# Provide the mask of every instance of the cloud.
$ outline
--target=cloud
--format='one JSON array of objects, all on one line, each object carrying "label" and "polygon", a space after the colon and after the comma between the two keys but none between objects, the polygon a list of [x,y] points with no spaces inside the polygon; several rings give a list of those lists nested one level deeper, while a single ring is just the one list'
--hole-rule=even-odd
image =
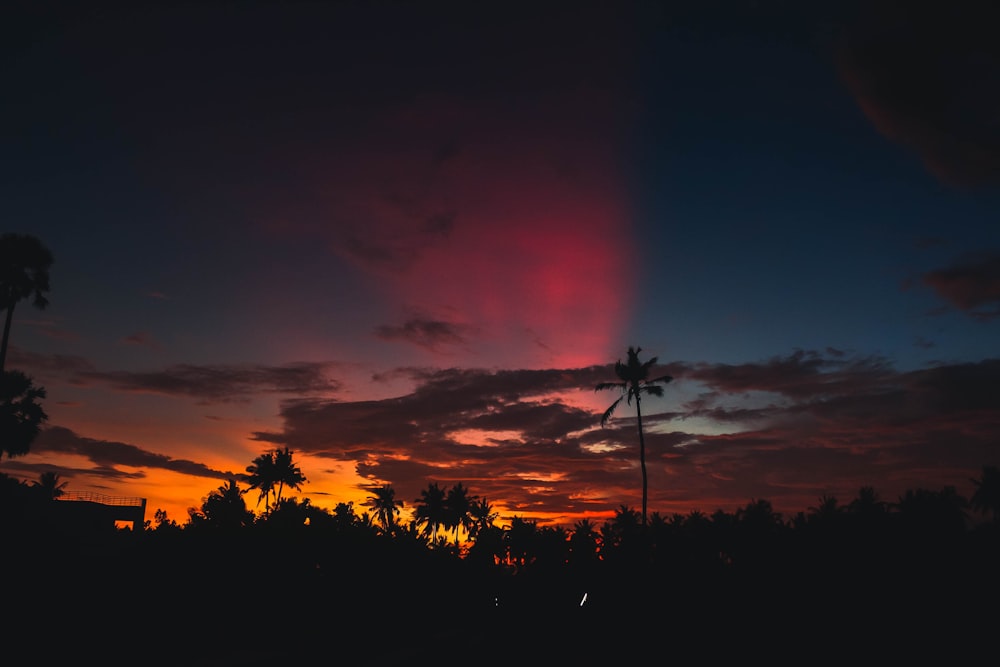
[{"label": "cloud", "polygon": [[76,341],[80,338],[78,333],[72,331],[68,331],[57,327],[56,322],[51,320],[19,319],[18,324],[30,327],[40,335],[53,340],[64,341]]},{"label": "cloud", "polygon": [[976,318],[984,321],[992,319],[1000,315],[1000,253],[992,252],[961,258],[947,268],[931,271],[922,275],[922,282],[933,289],[938,295],[956,307]]},{"label": "cloud", "polygon": [[12,345],[9,351],[8,362],[12,367],[17,367],[44,379],[61,377],[66,378],[73,384],[82,384],[79,380],[72,379],[82,374],[93,372],[95,368],[92,363],[78,355],[58,354],[45,355],[29,351]]},{"label": "cloud", "polygon": [[838,61],[844,81],[870,120],[883,135],[915,152],[933,174],[946,183],[962,186],[996,185],[1000,180],[1000,137],[995,120],[1000,114],[1000,46],[993,33],[997,13],[991,3],[974,1],[943,4],[919,4],[880,0],[866,4],[843,29]]},{"label": "cloud", "polygon": [[95,468],[87,469],[87,474],[102,477],[145,477],[145,472],[136,472],[130,473],[119,470],[117,466],[124,466],[148,469],[161,469],[181,474],[218,479],[240,478],[232,472],[215,470],[199,463],[188,460],[178,459],[150,452],[134,445],[120,442],[94,439],[78,435],[70,429],[55,426],[43,429],[32,446],[32,452],[40,454],[46,453],[69,454],[83,457],[95,464]]},{"label": "cloud", "polygon": [[[732,511],[754,499],[765,499],[787,516],[806,509],[825,493],[847,502],[864,486],[873,486],[887,502],[914,488],[940,489],[951,484],[966,494],[982,465],[996,461],[1000,418],[1000,360],[936,366],[900,373],[886,359],[853,355],[839,350],[799,350],[787,355],[745,364],[672,363],[655,370],[675,376],[662,397],[642,401],[651,512]],[[594,385],[613,376],[612,364],[579,368],[518,370],[399,368],[390,374],[394,380],[408,379],[413,389],[402,395],[370,400],[335,400],[321,396],[291,398],[281,403],[279,427],[252,431],[248,436],[264,446],[288,446],[301,457],[350,466],[361,478],[359,494],[373,483],[391,483],[400,499],[411,505],[428,483],[465,484],[474,494],[505,503],[505,516],[540,516],[563,523],[585,514],[610,513],[623,504],[636,508],[641,500],[635,413],[630,405],[603,429],[598,422],[605,403],[595,399]],[[40,436],[32,453],[72,454],[89,458],[97,476],[143,475],[152,468],[217,479],[240,476],[193,461],[172,459],[129,444],[81,437],[67,428],[50,427]],[[330,489],[306,486],[303,495],[325,496]],[[186,396],[192,390],[174,387],[169,390]],[[257,380],[254,390],[274,383]],[[213,381],[198,386],[230,386]]]},{"label": "cloud", "polygon": [[376,337],[388,341],[401,341],[408,342],[432,351],[439,351],[442,347],[453,346],[461,346],[467,343],[466,333],[474,333],[474,328],[466,325],[431,319],[411,318],[399,326],[383,325],[376,328],[375,333]]},{"label": "cloud", "polygon": [[160,349],[161,345],[153,337],[150,333],[143,331],[139,331],[126,336],[122,340],[122,342],[131,345],[145,346],[154,349]]},{"label": "cloud", "polygon": [[173,396],[193,397],[209,402],[224,402],[241,400],[253,395],[274,393],[307,394],[337,391],[341,385],[325,375],[329,365],[324,363],[303,362],[278,366],[191,365],[179,364],[156,372],[92,371],[77,374],[86,381],[104,383],[118,391],[155,393]]},{"label": "cloud", "polygon": [[178,364],[156,371],[102,371],[82,357],[70,355],[43,355],[15,349],[10,357],[13,364],[48,378],[61,378],[71,384],[85,386],[100,384],[106,385],[117,391],[161,394],[170,396],[195,398],[207,403],[220,403],[244,400],[252,396],[267,394],[289,394],[304,395],[332,393],[341,389],[341,383],[329,375],[336,364],[325,362],[302,362],[273,366],[248,364],[244,365],[206,365]]},{"label": "cloud", "polygon": [[[798,351],[786,356],[749,364],[674,364],[663,367],[675,377],[662,398],[643,401],[651,511],[730,510],[753,499],[767,499],[782,512],[803,511],[826,492],[848,502],[862,486],[873,486],[890,501],[909,488],[965,487],[983,464],[996,459],[996,433],[1000,432],[1000,359],[899,373],[882,358],[852,357],[841,352]],[[260,442],[279,443],[311,455],[355,463],[357,472],[368,479],[392,483],[400,499],[415,498],[431,480],[446,484],[462,481],[477,495],[508,500],[513,512],[571,513],[615,510],[622,502],[635,508],[640,500],[635,415],[628,409],[604,429],[599,427],[600,409],[588,409],[572,403],[574,395],[593,395],[593,385],[613,374],[609,365],[577,369],[540,371],[408,370],[417,387],[407,395],[376,401],[293,400],[283,404],[281,430],[253,434]],[[681,404],[680,395],[700,387],[705,389],[698,399]]]},{"label": "cloud", "polygon": [[776,357],[764,362],[737,364],[697,364],[678,372],[686,378],[697,381],[716,391],[727,394],[736,394],[750,392],[769,392],[796,399],[808,399],[813,397],[846,393],[865,387],[870,387],[893,375],[887,360],[876,357],[847,359],[838,351],[828,352],[825,356],[819,352],[799,350],[786,357]]},{"label": "cloud", "polygon": [[[848,500],[864,485],[873,486],[891,502],[909,488],[927,488],[935,490],[951,485],[968,494],[969,481],[983,464],[996,460],[996,434],[1000,425],[1000,361],[992,360],[899,373],[871,360],[860,360],[844,368],[832,367],[830,383],[808,383],[808,388],[784,393],[794,401],[770,403],[760,410],[746,412],[746,428],[731,427],[728,432],[692,434],[694,444],[684,444],[681,457],[666,459],[678,472],[668,478],[656,473],[657,483],[685,484],[687,491],[711,499],[715,487],[717,497],[768,498],[787,512],[796,507],[802,511],[823,492]],[[759,364],[759,383],[728,385],[729,389],[770,391],[775,385],[768,369],[798,365],[795,354],[785,362]],[[708,482],[695,488],[687,485],[689,477]],[[730,368],[720,367],[723,383],[730,377]],[[711,382],[712,368],[705,366],[700,371]],[[655,449],[658,435],[649,438]]]}]

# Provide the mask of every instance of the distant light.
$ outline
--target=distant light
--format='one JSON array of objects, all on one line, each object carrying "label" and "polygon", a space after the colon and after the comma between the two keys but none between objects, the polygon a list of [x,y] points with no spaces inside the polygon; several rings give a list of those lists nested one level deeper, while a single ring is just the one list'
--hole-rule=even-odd
[{"label": "distant light", "polygon": [[579,606],[583,606],[587,599],[588,594],[585,592],[582,598]]}]

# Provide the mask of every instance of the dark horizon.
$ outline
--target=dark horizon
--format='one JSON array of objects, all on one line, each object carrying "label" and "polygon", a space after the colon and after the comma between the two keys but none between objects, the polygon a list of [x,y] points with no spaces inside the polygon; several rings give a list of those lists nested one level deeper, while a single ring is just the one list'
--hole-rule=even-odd
[{"label": "dark horizon", "polygon": [[[20,575],[5,580],[8,637],[4,651],[35,645],[40,658],[52,661],[97,660],[106,665],[261,665],[375,651],[368,658],[389,663],[429,659],[446,647],[477,660],[493,661],[498,647],[521,664],[549,664],[556,659],[579,661],[639,659],[661,654],[715,660],[764,655],[781,662],[826,659],[963,659],[990,654],[997,612],[986,602],[1000,593],[1000,526],[995,518],[970,531],[963,522],[961,501],[955,494],[915,493],[896,510],[868,496],[863,502],[812,508],[800,521],[784,523],[762,502],[730,516],[696,517],[642,526],[637,512],[621,512],[607,524],[562,531],[526,522],[501,531],[484,526],[462,558],[446,538],[430,543],[431,531],[368,524],[349,512],[336,515],[295,502],[282,504],[267,516],[240,526],[248,507],[241,495],[205,507],[201,522],[184,528],[166,524],[140,532],[116,530],[112,523],[54,511],[71,504],[37,495],[18,497],[5,483],[0,511],[5,570]],[[983,484],[980,502],[996,491]]]}]

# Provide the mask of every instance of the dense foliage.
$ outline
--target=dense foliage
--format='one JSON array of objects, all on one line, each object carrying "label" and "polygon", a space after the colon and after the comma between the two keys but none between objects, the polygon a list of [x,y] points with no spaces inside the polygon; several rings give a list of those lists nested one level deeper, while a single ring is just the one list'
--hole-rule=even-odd
[{"label": "dense foliage", "polygon": [[[428,487],[419,522],[375,521],[385,489],[373,489],[372,515],[344,502],[331,511],[286,497],[258,516],[247,510],[238,484],[234,480],[213,491],[183,525],[158,512],[140,531],[120,530],[111,525],[72,525],[63,519],[56,478],[29,484],[2,477],[3,572],[24,586],[12,630],[18,637],[42,627],[72,637],[80,654],[133,639],[176,661],[195,645],[215,664],[260,664],[284,651],[343,650],[342,642],[375,642],[390,662],[459,646],[469,650],[506,632],[554,631],[563,622],[575,633],[558,640],[560,655],[621,657],[665,632],[677,648],[704,641],[706,651],[768,637],[786,648],[816,634],[879,636],[896,623],[938,639],[965,637],[979,622],[995,623],[995,603],[1000,587],[1000,531],[994,514],[996,470],[986,466],[970,501],[949,487],[936,492],[917,488],[889,504],[865,487],[846,505],[829,496],[790,518],[777,514],[766,500],[754,500],[735,512],[662,516],[654,512],[644,527],[639,512],[624,506],[602,524],[583,519],[571,527],[547,525],[516,517],[499,526],[488,510],[478,523],[449,513],[447,489]],[[616,627],[630,638],[605,644],[599,638]],[[467,525],[469,538],[456,545],[455,524]],[[84,613],[68,624],[70,616],[99,606],[100,616]],[[461,486],[462,501],[480,501]],[[714,635],[730,638],[714,645]]]}]

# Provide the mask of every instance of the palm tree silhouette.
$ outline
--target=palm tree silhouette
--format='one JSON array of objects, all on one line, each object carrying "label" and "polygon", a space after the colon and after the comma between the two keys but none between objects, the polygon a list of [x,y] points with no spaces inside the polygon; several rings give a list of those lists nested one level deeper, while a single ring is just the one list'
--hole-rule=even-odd
[{"label": "palm tree silhouette", "polygon": [[68,481],[62,481],[59,474],[51,471],[47,471],[40,474],[39,479],[32,484],[43,491],[46,497],[54,500],[64,495],[66,486],[68,485]]},{"label": "palm tree silhouette", "polygon": [[819,497],[819,501],[817,505],[808,507],[808,521],[813,524],[823,525],[827,527],[834,526],[847,510],[845,506],[839,504],[838,499],[832,495],[824,494]]},{"label": "palm tree silhouette", "polygon": [[255,458],[247,468],[249,489],[259,489],[258,506],[262,498],[265,502],[265,513],[269,513],[272,506],[271,500],[273,496],[273,505],[280,503],[284,486],[298,490],[307,480],[293,460],[293,453],[286,447],[266,452]]},{"label": "palm tree silhouette", "polygon": [[30,451],[30,446],[40,432],[42,423],[49,418],[37,400],[47,397],[44,388],[34,386],[30,378],[20,371],[13,370],[0,372],[0,459],[5,452],[9,458],[25,455]]},{"label": "palm tree silhouette", "polygon": [[416,500],[415,519],[418,525],[422,525],[424,533],[431,538],[432,543],[436,542],[437,535],[439,528],[447,523],[447,509],[445,503],[446,493],[436,482],[428,484],[427,488],[421,491],[421,497]]},{"label": "palm tree silhouette", "polygon": [[284,487],[286,486],[292,489],[299,490],[302,484],[308,481],[297,465],[293,462],[293,454],[288,447],[273,451],[273,456],[274,468],[278,487],[275,496],[275,504],[280,503]]},{"label": "palm tree silhouette", "polygon": [[878,494],[874,487],[870,486],[861,486],[857,496],[848,504],[848,510],[853,514],[867,516],[884,516],[888,511],[887,504],[880,499]]},{"label": "palm tree silhouette", "polygon": [[364,505],[372,508],[379,523],[385,533],[390,534],[395,524],[395,517],[400,513],[400,509],[403,505],[403,501],[395,499],[395,491],[390,484],[385,484],[372,489],[373,493],[368,499]]},{"label": "palm tree silhouette", "polygon": [[445,507],[446,526],[454,531],[454,544],[459,545],[460,529],[465,528],[468,533],[474,522],[471,515],[472,503],[476,499],[469,496],[469,490],[460,482],[448,490],[444,503]]},{"label": "palm tree silhouette", "polygon": [[642,475],[642,510],[641,514],[643,527],[647,525],[647,509],[648,487],[645,453],[645,445],[640,404],[642,393],[661,398],[664,390],[662,385],[670,382],[673,378],[667,374],[653,379],[649,378],[651,368],[655,365],[658,359],[654,357],[645,362],[640,362],[638,356],[642,348],[629,346],[627,353],[627,360],[624,364],[620,359],[615,363],[614,370],[619,380],[614,382],[603,382],[596,385],[595,391],[614,389],[620,391],[622,395],[604,412],[601,418],[601,426],[604,427],[624,398],[629,405],[635,400],[640,448],[640,463]]},{"label": "palm tree silhouette", "polygon": [[269,451],[262,454],[252,460],[251,464],[247,466],[246,471],[248,475],[247,481],[250,489],[259,489],[259,494],[257,503],[258,507],[262,499],[265,503],[265,513],[270,511],[270,497],[277,482],[277,473],[275,466],[273,452]]},{"label": "palm tree silhouette", "polygon": [[588,518],[584,518],[575,523],[570,534],[570,557],[573,564],[590,563],[596,560],[598,556],[599,534],[599,526]]},{"label": "palm tree silhouette", "polygon": [[485,497],[473,499],[470,506],[470,515],[472,519],[472,523],[470,527],[470,537],[474,539],[482,532],[487,530],[494,526],[495,521],[499,515]]},{"label": "palm tree silhouette", "polygon": [[537,521],[517,516],[513,516],[509,527],[505,533],[506,550],[505,559],[506,564],[519,568],[527,565],[535,555],[538,530]]},{"label": "palm tree silhouette", "polygon": [[13,312],[16,303],[33,296],[33,305],[39,309],[43,309],[49,304],[45,295],[49,290],[49,269],[53,261],[52,253],[35,236],[12,233],[5,233],[0,238],[0,309],[6,310],[6,316],[0,348],[0,372],[4,371]]},{"label": "palm tree silhouette", "polygon": [[192,525],[209,525],[215,528],[226,530],[236,529],[252,525],[254,517],[252,512],[247,509],[244,497],[244,490],[240,489],[235,479],[230,479],[216,490],[209,493],[202,504],[200,510],[189,510],[189,515]]},{"label": "palm tree silhouette", "polygon": [[970,506],[976,511],[990,515],[994,523],[1000,523],[1000,469],[996,466],[983,466],[980,479],[970,479],[976,487],[970,498]]}]

